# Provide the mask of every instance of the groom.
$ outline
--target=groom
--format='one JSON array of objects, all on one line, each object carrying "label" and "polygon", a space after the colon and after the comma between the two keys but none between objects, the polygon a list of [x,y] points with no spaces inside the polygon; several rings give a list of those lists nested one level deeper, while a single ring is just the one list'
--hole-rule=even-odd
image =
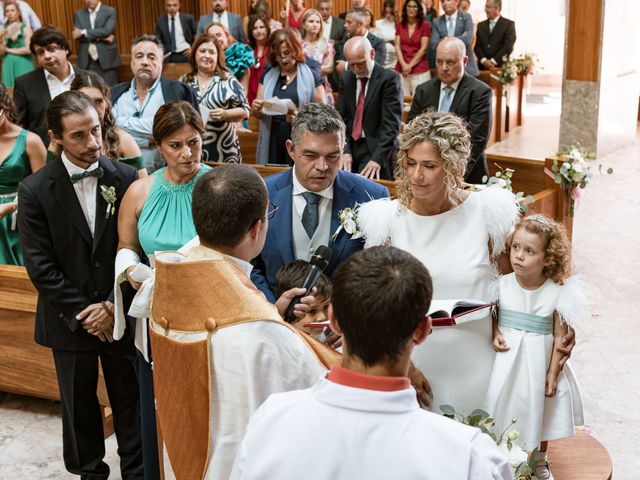
[{"label": "groom", "polygon": [[[127,336],[115,343],[112,338],[114,265],[118,241],[117,224],[121,199],[129,186],[138,177],[135,169],[122,163],[112,161],[101,155],[102,137],[98,114],[91,99],[82,92],[68,91],[54,98],[46,112],[51,141],[61,146],[61,156],[20,183],[18,191],[19,203],[18,224],[27,272],[39,294],[36,315],[35,342],[52,349],[61,396],[63,428],[63,455],[67,471],[85,478],[108,479],[109,467],[103,460],[105,452],[101,412],[96,393],[98,378],[98,361],[102,367],[111,405],[123,480],[143,478],[137,378],[134,369],[134,348],[132,339]],[[102,194],[103,186],[109,193]]]},{"label": "groom", "polygon": [[265,178],[270,201],[277,209],[270,223],[265,245],[261,254],[253,260],[254,268],[251,275],[253,282],[267,297],[271,302],[275,302],[275,276],[279,269],[297,259],[308,260],[319,245],[327,245],[332,251],[332,258],[325,271],[330,277],[342,262],[355,252],[362,249],[364,244],[362,239],[355,240],[343,230],[334,238],[340,224],[338,216],[339,212],[370,200],[390,196],[387,188],[352,173],[339,170],[340,163],[345,141],[345,126],[339,114],[333,107],[324,104],[310,103],[301,108],[292,124],[291,140],[287,140],[287,150],[294,162],[294,168]]}]

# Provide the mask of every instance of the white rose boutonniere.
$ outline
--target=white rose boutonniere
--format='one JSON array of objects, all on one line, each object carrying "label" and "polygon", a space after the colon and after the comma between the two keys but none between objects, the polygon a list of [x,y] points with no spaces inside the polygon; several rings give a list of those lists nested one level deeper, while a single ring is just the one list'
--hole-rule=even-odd
[{"label": "white rose boutonniere", "polygon": [[358,239],[363,237],[363,233],[359,227],[356,211],[356,207],[352,208],[345,208],[338,213],[338,217],[340,225],[336,231],[331,237],[334,242],[343,229],[348,234],[350,234],[352,239]]},{"label": "white rose boutonniere", "polygon": [[101,194],[103,198],[107,204],[105,215],[105,219],[108,219],[111,214],[112,217],[115,213],[115,203],[117,199],[116,191],[114,186],[107,187],[100,184]]}]

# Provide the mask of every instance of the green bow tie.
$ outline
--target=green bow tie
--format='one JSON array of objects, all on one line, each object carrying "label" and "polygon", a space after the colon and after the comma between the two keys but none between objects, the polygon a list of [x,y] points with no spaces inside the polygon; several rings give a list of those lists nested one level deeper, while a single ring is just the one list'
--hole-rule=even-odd
[{"label": "green bow tie", "polygon": [[72,174],[70,178],[73,185],[74,184],[80,181],[85,178],[92,177],[100,178],[103,176],[104,172],[101,167],[98,167],[93,170],[84,172],[79,174]]}]

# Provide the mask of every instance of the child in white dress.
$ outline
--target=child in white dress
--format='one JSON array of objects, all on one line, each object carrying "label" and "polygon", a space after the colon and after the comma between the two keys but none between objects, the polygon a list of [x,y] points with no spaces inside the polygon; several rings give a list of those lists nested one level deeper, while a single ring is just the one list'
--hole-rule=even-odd
[{"label": "child in white dress", "polygon": [[517,419],[516,427],[528,451],[539,446],[537,476],[541,479],[553,479],[546,456],[547,441],[575,435],[575,425],[584,425],[580,392],[569,364],[561,365],[562,354],[556,348],[572,323],[583,301],[579,283],[575,277],[570,277],[570,244],[563,226],[538,213],[524,218],[516,225],[511,244],[510,259],[514,272],[499,278],[499,308],[498,319],[494,321],[494,334],[493,347],[496,352],[485,408],[494,417],[497,431],[501,432],[511,424],[512,419]]}]

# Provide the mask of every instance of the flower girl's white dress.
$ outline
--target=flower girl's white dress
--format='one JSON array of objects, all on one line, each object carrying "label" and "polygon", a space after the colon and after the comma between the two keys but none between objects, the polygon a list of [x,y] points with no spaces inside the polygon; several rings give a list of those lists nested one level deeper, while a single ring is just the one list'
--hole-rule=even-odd
[{"label": "flower girl's white dress", "polygon": [[513,428],[517,429],[528,450],[535,448],[540,442],[573,436],[575,432],[574,426],[584,424],[582,400],[576,379],[568,361],[558,377],[556,396],[545,398],[545,386],[546,376],[553,348],[553,314],[556,310],[565,321],[571,324],[583,300],[579,282],[574,278],[568,278],[564,285],[558,285],[549,279],[537,290],[525,290],[518,284],[515,273],[499,277],[500,330],[510,351],[496,353],[485,408],[493,417],[496,423],[495,430],[500,433],[511,424],[512,419],[518,419]]},{"label": "flower girl's white dress", "polygon": [[[433,281],[433,299],[471,299],[490,302],[495,299],[496,270],[490,258],[503,251],[507,237],[520,211],[510,191],[497,188],[488,188],[481,192],[470,194],[462,204],[442,214],[427,216],[418,215],[404,207],[396,200],[374,200],[359,206],[358,222],[365,239],[365,248],[385,244],[400,248],[414,255],[427,266]],[[412,360],[430,382],[434,396],[432,411],[440,413],[440,405],[449,404],[465,415],[482,406],[486,395],[493,361],[491,317],[488,313],[485,318],[451,327],[436,327],[426,341],[414,348]],[[490,242],[492,247],[491,256],[489,249]]]}]

